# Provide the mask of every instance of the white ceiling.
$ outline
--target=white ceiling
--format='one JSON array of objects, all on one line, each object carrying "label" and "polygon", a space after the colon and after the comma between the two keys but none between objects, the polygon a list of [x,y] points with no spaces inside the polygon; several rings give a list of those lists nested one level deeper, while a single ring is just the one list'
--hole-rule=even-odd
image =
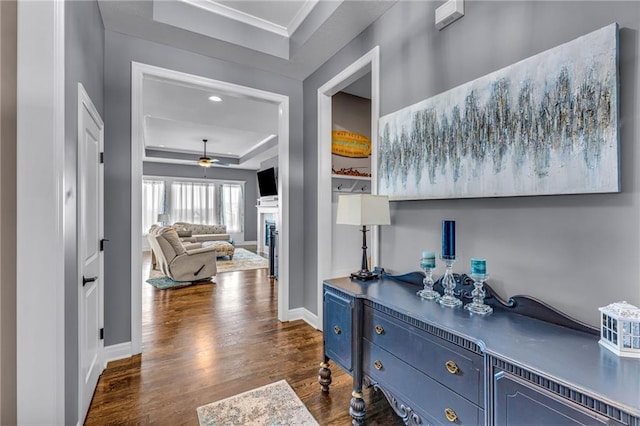
[{"label": "white ceiling", "polygon": [[[207,156],[236,167],[259,170],[261,162],[277,155],[277,143],[278,111],[277,105],[250,99],[242,98],[227,93],[213,92],[209,89],[177,81],[145,77],[142,88],[143,128],[143,135],[145,147],[145,161],[168,162],[187,164],[196,164],[198,157],[202,156],[204,146],[203,139],[207,139]],[[214,95],[223,99],[219,102],[212,102],[208,98]],[[175,153],[188,155],[170,155]]]},{"label": "white ceiling", "polygon": [[[117,32],[303,80],[393,5],[396,0],[284,0],[239,1],[187,0],[98,0],[105,28]],[[143,82],[143,101],[145,161],[194,164],[203,151],[203,139],[207,139],[207,155],[233,167],[259,169],[262,161],[277,156],[277,107],[272,104],[240,98],[175,81],[147,79]],[[219,95],[224,100],[218,103],[207,100],[210,95]]]},{"label": "white ceiling", "polygon": [[293,20],[302,9],[307,2],[313,7],[316,2],[306,1],[255,1],[233,0],[231,1],[216,1],[210,3],[216,3],[257,18],[265,20],[284,27],[288,27]]},{"label": "white ceiling", "polygon": [[[398,0],[364,0],[274,1],[270,0],[252,1],[168,0],[98,0],[99,5],[106,29],[205,55],[246,65],[301,80],[307,77],[391,7]],[[292,32],[289,37],[259,27],[257,22],[275,25]],[[225,15],[219,10],[227,8],[238,12]],[[243,22],[238,14],[246,16]]]}]

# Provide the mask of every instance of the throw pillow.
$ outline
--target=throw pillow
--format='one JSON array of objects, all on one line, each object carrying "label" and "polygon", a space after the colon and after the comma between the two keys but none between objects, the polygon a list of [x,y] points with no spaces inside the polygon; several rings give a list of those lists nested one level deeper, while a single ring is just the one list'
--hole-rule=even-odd
[{"label": "throw pillow", "polygon": [[190,230],[177,230],[177,232],[178,236],[182,238],[185,237],[191,237],[192,235],[192,231]]}]

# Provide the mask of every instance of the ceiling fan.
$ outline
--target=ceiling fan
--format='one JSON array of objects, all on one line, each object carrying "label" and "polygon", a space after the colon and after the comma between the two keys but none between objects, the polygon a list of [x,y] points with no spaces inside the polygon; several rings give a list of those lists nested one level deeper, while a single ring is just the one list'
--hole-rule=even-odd
[{"label": "ceiling fan", "polygon": [[198,163],[201,166],[206,168],[211,167],[216,160],[215,159],[213,160],[207,156],[206,151],[206,149],[207,139],[203,139],[204,147],[204,149],[203,156],[199,158]]},{"label": "ceiling fan", "polygon": [[202,139],[204,146],[203,152],[203,156],[199,158],[198,163],[201,166],[207,168],[211,167],[215,164],[221,166],[228,166],[228,163],[221,162],[219,159],[213,158],[208,157],[206,152],[206,147],[208,139]]}]

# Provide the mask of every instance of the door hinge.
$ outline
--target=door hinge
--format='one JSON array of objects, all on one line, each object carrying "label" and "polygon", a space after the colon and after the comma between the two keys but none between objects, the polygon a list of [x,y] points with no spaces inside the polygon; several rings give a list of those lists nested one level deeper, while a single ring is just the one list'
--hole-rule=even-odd
[{"label": "door hinge", "polygon": [[99,157],[99,162],[100,164],[104,164],[104,152],[100,152]]},{"label": "door hinge", "polygon": [[99,336],[100,340],[104,340],[104,328],[101,328],[99,331]]},{"label": "door hinge", "polygon": [[104,251],[104,243],[109,241],[109,239],[101,239],[99,243],[99,251]]}]

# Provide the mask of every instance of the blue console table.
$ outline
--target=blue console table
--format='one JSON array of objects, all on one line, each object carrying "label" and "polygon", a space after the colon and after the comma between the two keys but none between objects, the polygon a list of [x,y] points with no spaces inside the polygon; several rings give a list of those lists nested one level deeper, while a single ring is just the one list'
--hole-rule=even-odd
[{"label": "blue console table", "polygon": [[[460,308],[448,308],[416,296],[421,275],[408,275],[406,280],[390,277],[364,283],[345,278],[324,281],[324,356],[318,379],[323,391],[328,391],[331,383],[330,360],[353,376],[353,389],[350,410],[354,425],[363,425],[366,411],[362,393],[363,386],[371,386],[383,393],[397,414],[409,425],[451,424],[466,425],[615,425],[640,426],[640,359],[620,358],[599,345],[597,332],[527,298],[516,298],[504,303],[489,290],[495,312],[486,316],[474,315]],[[463,298],[466,292],[458,289]]]}]

